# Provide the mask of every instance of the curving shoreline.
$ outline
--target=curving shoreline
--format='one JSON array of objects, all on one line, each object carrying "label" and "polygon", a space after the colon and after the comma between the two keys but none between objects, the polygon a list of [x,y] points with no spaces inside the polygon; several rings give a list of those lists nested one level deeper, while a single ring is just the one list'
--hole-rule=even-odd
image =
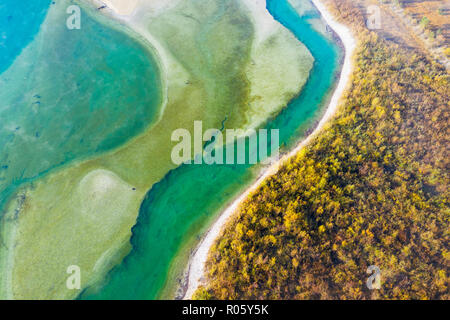
[{"label": "curving shoreline", "polygon": [[[173,60],[167,51],[153,35],[140,25],[136,13],[138,9],[142,5],[139,0],[135,0],[125,3],[122,1],[117,2],[115,6],[113,4],[110,0],[79,0],[95,6],[97,9],[103,7],[103,11],[104,15],[109,17],[126,25],[139,36],[138,40],[146,43],[147,47],[156,58],[156,60],[159,65],[162,84],[163,95],[163,99],[159,112],[158,122],[161,120],[168,102],[169,90],[169,83],[171,80],[170,65],[173,64]],[[159,13],[157,10],[155,14]]]},{"label": "curving shoreline", "polygon": [[313,132],[295,148],[281,159],[264,170],[263,175],[241,195],[225,210],[224,210],[197,247],[188,264],[187,285],[183,299],[191,299],[193,294],[202,282],[205,271],[205,266],[210,249],[220,234],[224,226],[246,198],[252,193],[257,190],[264,181],[271,176],[277,173],[282,164],[295,155],[306,146],[321,132],[325,125],[335,114],[338,108],[340,100],[349,82],[353,68],[352,59],[354,51],[356,47],[356,41],[349,28],[336,21],[334,17],[328,12],[324,4],[319,0],[311,0],[322,16],[325,21],[336,33],[344,45],[345,57],[339,81],[324,115]]},{"label": "curving shoreline", "polygon": [[[210,71],[218,68],[214,66],[209,71],[191,56],[193,51],[203,56],[205,48],[208,52],[216,48],[230,48],[229,43],[214,42],[208,37],[200,36],[204,48],[198,51],[193,47],[194,51],[188,50],[181,51],[182,46],[177,46],[177,42],[183,43],[188,40],[192,40],[207,31],[197,30],[196,24],[189,19],[179,21],[184,9],[190,8],[201,18],[204,13],[196,9],[192,1],[186,1],[177,7],[178,0],[156,0],[151,2],[145,1],[140,1],[138,6],[130,15],[125,15],[111,7],[104,7],[90,8],[93,14],[102,15],[118,22],[146,45],[151,44],[162,67],[162,74],[170,88],[170,97],[165,96],[168,105],[163,108],[163,120],[158,123],[152,132],[139,138],[140,142],[147,148],[146,155],[137,152],[136,163],[141,163],[145,159],[152,159],[149,150],[160,146],[152,146],[153,141],[162,142],[170,141],[170,134],[162,135],[180,127],[191,125],[191,120],[205,119],[208,123],[214,124],[216,120],[223,121],[227,113],[224,108],[215,110],[213,105],[220,105],[222,100],[232,107],[236,104],[235,96],[239,91],[211,96],[219,103],[213,103],[205,96],[218,90],[208,86],[203,88],[202,81],[208,82]],[[270,104],[270,108],[281,108],[288,104],[290,99],[287,95],[293,92],[298,92],[306,81],[310,69],[313,65],[313,58],[304,45],[300,42],[280,24],[265,10],[265,0],[237,0],[234,5],[227,8],[225,17],[232,17],[230,10],[234,9],[242,18],[242,28],[236,28],[231,21],[222,26],[226,29],[235,30],[241,29],[236,34],[230,33],[230,41],[239,41],[244,38],[236,38],[240,34],[246,34],[246,41],[236,43],[245,50],[246,54],[240,57],[248,55],[252,57],[255,64],[240,58],[236,60],[250,75],[249,83],[244,85],[251,91],[247,101],[252,102],[251,96],[259,96],[267,99]],[[157,271],[153,266],[149,265],[148,269],[154,273],[156,279],[163,278],[166,272],[176,272],[178,276],[183,272],[188,261],[188,254],[183,256],[184,261],[171,269],[171,262],[176,257],[177,253],[167,249],[164,254],[155,255],[153,250],[147,250],[141,255],[131,252],[126,258],[130,260],[136,259],[131,268],[140,266],[153,259],[165,267]],[[137,221],[135,225],[134,231],[143,233],[145,238],[140,245],[154,240],[158,241],[173,242],[173,247],[185,245],[177,237],[175,232],[163,239],[155,231],[163,229],[167,226],[164,220],[183,232],[188,232],[187,227],[194,222],[189,220],[182,224],[177,224],[177,219],[161,211],[158,215],[161,219],[161,225],[153,225],[149,228]],[[141,297],[153,298],[160,294],[165,294],[166,290],[171,293],[177,288],[177,276],[167,278],[167,287],[162,287],[164,283],[149,284],[148,288],[140,291]],[[147,195],[152,194],[157,181],[164,183],[173,176],[165,173],[153,180],[144,179],[139,175],[136,179],[143,182],[141,186],[137,186],[137,190],[148,190]],[[254,26],[260,17],[264,26],[267,19],[274,22],[268,26],[276,26],[268,29],[266,33],[260,34],[263,43],[258,43],[247,36],[262,28]],[[183,29],[181,33],[187,37],[167,41],[173,37],[165,31],[166,23]],[[121,291],[112,288],[116,286],[127,286],[125,279],[107,285],[98,294],[102,296]],[[241,116],[236,113],[235,119],[229,120],[228,124],[232,127],[244,125],[244,121],[240,121]],[[179,110],[186,107],[186,100],[189,106],[191,119],[181,116]],[[273,46],[264,46],[268,40],[266,36],[277,38],[280,43]],[[210,55],[214,61],[222,61],[223,53]],[[166,159],[161,158],[158,170],[163,173]],[[243,5],[254,4],[257,8],[261,2],[262,9],[257,11]],[[202,105],[210,106],[213,111],[209,115],[203,110]],[[82,2],[106,3],[106,1],[94,0],[76,0]],[[141,219],[147,215],[139,209],[135,211]],[[213,7],[221,2],[217,0],[207,0]],[[222,72],[225,81],[234,73]],[[166,172],[183,172],[183,168],[177,169],[171,168]],[[232,51],[226,49],[224,55],[233,55]],[[172,126],[163,129],[165,120]],[[195,215],[203,219],[207,218],[196,211]],[[163,151],[170,149],[170,145],[164,144]],[[213,173],[208,170],[198,168],[203,173]],[[232,181],[228,180],[222,185],[233,185]],[[278,76],[276,82],[267,73],[274,77]],[[157,210],[158,206],[154,205],[151,210]],[[217,170],[221,175],[227,171]],[[171,196],[171,192],[166,192],[167,198]],[[179,181],[186,186],[189,182]],[[133,170],[132,178],[138,170]],[[147,174],[152,178],[157,174]],[[149,182],[156,182],[151,187]],[[156,138],[151,137],[154,131]],[[103,19],[107,24],[109,19]],[[201,81],[196,81],[197,75]],[[245,173],[239,171],[240,176]],[[190,244],[195,247],[196,242]],[[114,163],[120,164],[120,160]],[[251,183],[253,179],[245,183]],[[210,203],[204,200],[204,204]],[[183,21],[187,23],[184,27]],[[227,200],[232,199],[230,195]],[[141,151],[140,147],[136,151]],[[235,177],[231,175],[226,177]]]}]

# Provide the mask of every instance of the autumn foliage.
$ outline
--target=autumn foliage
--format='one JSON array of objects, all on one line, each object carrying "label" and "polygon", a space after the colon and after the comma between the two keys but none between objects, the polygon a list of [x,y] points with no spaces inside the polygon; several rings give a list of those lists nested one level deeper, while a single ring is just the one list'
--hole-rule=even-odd
[{"label": "autumn foliage", "polygon": [[[314,142],[287,163],[243,204],[213,248],[207,264],[208,286],[198,290],[195,297],[199,299],[449,299],[449,188],[449,76],[441,66],[414,52],[379,38],[377,34],[365,31],[359,35],[360,42],[355,58],[355,68],[351,87],[336,117]],[[366,286],[366,268],[371,265],[377,265],[382,271],[382,286],[380,290],[369,290]]]}]

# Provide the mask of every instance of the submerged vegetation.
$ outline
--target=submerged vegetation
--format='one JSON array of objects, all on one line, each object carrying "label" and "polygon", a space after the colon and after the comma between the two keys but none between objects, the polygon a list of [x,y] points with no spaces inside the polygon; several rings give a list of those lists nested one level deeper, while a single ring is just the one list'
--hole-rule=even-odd
[{"label": "submerged vegetation", "polygon": [[[448,299],[449,231],[448,177],[449,167],[449,75],[442,66],[415,52],[392,43],[365,29],[362,16],[350,2],[340,1],[338,6],[334,1],[333,12],[353,27],[360,40],[354,63],[355,67],[351,85],[336,117],[317,139],[281,168],[277,175],[271,177],[242,205],[238,213],[228,224],[211,251],[207,265],[208,284],[196,291],[196,299]],[[366,287],[367,267],[375,265],[381,269],[381,289],[371,291]]]},{"label": "submerged vegetation", "polygon": [[[306,82],[314,60],[306,49],[290,32],[278,25],[257,43],[255,33],[257,27],[252,13],[241,0],[223,1],[219,0],[183,1],[156,13],[141,2],[128,27],[104,17],[87,1],[75,1],[83,7],[83,33],[53,26],[64,26],[69,0],[62,0],[52,4],[38,34],[27,49],[28,56],[20,55],[9,71],[20,66],[30,66],[28,72],[50,98],[24,84],[26,77],[13,72],[14,82],[8,82],[15,87],[4,94],[19,92],[28,99],[17,102],[24,107],[27,103],[47,119],[58,119],[51,126],[59,126],[67,130],[45,135],[39,127],[43,124],[33,116],[20,126],[22,131],[26,125],[28,134],[21,139],[35,147],[38,140],[43,138],[42,159],[36,157],[35,151],[17,139],[10,146],[15,161],[0,164],[0,190],[7,187],[8,195],[0,198],[0,233],[0,297],[23,299],[75,298],[80,292],[66,289],[67,266],[78,265],[83,272],[81,289],[100,283],[106,273],[129,252],[131,231],[147,191],[176,167],[171,158],[171,136],[173,131],[183,127],[193,134],[194,121],[201,120],[205,128],[240,128],[257,127],[282,110],[290,99],[298,93]],[[144,71],[145,63],[136,64],[142,71],[134,74],[130,58],[134,56],[132,50],[120,51],[114,42],[125,43],[124,38],[142,50],[148,58],[154,58],[160,70],[154,72],[154,82]],[[137,102],[146,107],[139,119],[151,113],[149,102],[155,102],[154,121],[141,123],[140,130],[130,131],[135,123],[125,117],[125,108],[131,108],[137,113]],[[62,114],[60,96],[81,104],[80,123],[67,123],[76,118],[70,113]],[[91,89],[92,73],[96,74],[95,82],[102,85],[88,100],[78,85]],[[62,70],[54,67],[55,55],[65,61],[64,81],[54,81]],[[93,152],[80,156],[75,152],[84,145],[85,139],[93,143]],[[127,90],[126,84],[136,79],[137,92],[143,91],[150,101],[144,100],[133,90]],[[104,149],[97,146],[99,132],[107,135]],[[119,65],[118,69],[128,71],[129,78],[113,72],[112,63]],[[108,121],[113,109],[118,111],[117,125]],[[36,162],[36,173],[27,175],[31,167],[29,158]],[[111,28],[119,31],[120,36],[107,37]],[[94,33],[106,35],[104,41],[95,41]],[[116,86],[129,93],[125,100]],[[256,109],[257,101],[265,101],[264,108]],[[281,80],[268,85],[267,77]],[[123,141],[124,132],[135,133]],[[50,161],[50,150],[55,156],[54,166]],[[21,184],[12,185],[17,174]],[[124,109],[116,109],[119,102],[124,102]],[[160,6],[165,0],[151,1]],[[22,161],[27,170],[17,167]],[[57,118],[49,113],[59,111]],[[9,101],[3,98],[3,103],[8,107]],[[160,90],[166,99],[159,99]],[[95,98],[103,103],[93,103]],[[68,51],[76,44],[76,50]]]}]

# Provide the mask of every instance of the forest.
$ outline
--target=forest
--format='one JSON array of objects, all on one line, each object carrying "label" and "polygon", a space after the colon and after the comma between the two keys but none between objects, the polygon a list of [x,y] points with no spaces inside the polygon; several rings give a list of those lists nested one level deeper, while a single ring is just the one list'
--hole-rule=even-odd
[{"label": "forest", "polygon": [[[332,11],[358,35],[358,47],[354,59],[354,71],[350,86],[335,117],[315,140],[288,162],[247,199],[229,222],[211,250],[207,264],[207,285],[198,289],[194,297],[198,299],[449,299],[449,176],[449,75],[441,65],[413,49],[400,46],[365,28],[362,13],[349,1],[330,1]],[[377,265],[381,271],[381,289],[369,290],[366,285],[367,267]]]}]

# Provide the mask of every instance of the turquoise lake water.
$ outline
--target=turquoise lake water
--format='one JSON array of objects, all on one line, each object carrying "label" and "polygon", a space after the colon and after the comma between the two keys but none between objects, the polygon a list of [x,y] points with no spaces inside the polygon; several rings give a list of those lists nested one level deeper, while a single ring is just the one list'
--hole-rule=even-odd
[{"label": "turquoise lake water", "polygon": [[[137,224],[133,229],[132,243],[133,249],[123,262],[112,270],[101,289],[87,289],[80,297],[84,299],[156,299],[166,294],[165,289],[170,278],[169,274],[176,257],[187,254],[182,244],[191,243],[198,239],[224,206],[228,203],[244,188],[256,179],[257,166],[239,165],[184,165],[172,171],[149,191],[141,207]],[[276,20],[292,31],[299,40],[306,45],[316,60],[311,75],[300,96],[293,100],[283,112],[266,124],[266,128],[280,129],[280,141],[286,151],[294,145],[317,120],[323,111],[323,106],[327,101],[339,70],[339,63],[342,53],[336,44],[317,32],[308,22],[311,17],[318,17],[318,12],[309,12],[301,18],[286,0],[267,0],[267,7]],[[176,269],[182,269],[186,265],[178,265]]]},{"label": "turquoise lake water", "polygon": [[40,26],[44,19],[51,2],[50,0],[25,0],[21,1],[13,0],[2,0],[0,4],[0,73],[7,69],[18,55],[19,55],[23,48],[31,42],[36,34],[39,30]]},{"label": "turquoise lake water", "polygon": [[[116,148],[145,130],[157,117],[162,100],[161,77],[156,61],[146,48],[127,34],[111,28],[90,17],[86,12],[82,11],[82,30],[69,30],[66,26],[66,9],[72,2],[68,0],[61,0],[49,6],[49,1],[18,1],[8,1],[0,3],[0,17],[14,17],[1,21],[2,31],[7,36],[0,47],[1,53],[7,60],[0,60],[0,68],[8,66],[0,77],[0,209],[19,186],[39,178],[56,168]],[[15,20],[22,20],[26,24],[18,26]],[[28,17],[29,10],[34,13]]]}]

